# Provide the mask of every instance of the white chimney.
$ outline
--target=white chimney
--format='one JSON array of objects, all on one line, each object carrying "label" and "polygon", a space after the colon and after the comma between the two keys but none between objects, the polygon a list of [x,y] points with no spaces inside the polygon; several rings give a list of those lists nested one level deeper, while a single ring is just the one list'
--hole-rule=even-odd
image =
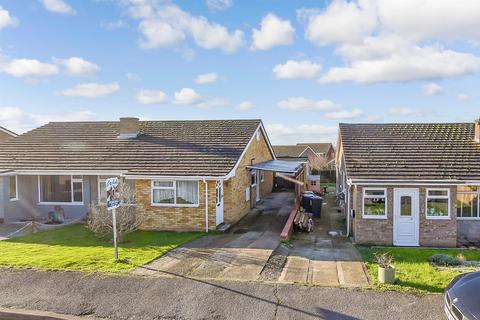
[{"label": "white chimney", "polygon": [[139,134],[139,119],[134,117],[123,117],[125,118],[120,118],[120,127],[118,139],[131,139],[136,138]]},{"label": "white chimney", "polygon": [[475,141],[478,143],[480,143],[480,118],[475,121]]}]

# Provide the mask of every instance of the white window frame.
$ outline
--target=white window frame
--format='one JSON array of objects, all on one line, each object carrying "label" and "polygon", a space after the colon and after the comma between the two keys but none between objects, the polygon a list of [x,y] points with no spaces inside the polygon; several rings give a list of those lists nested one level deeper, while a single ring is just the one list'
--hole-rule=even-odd
[{"label": "white window frame", "polygon": [[251,180],[253,176],[254,178],[255,183],[250,185],[252,187],[256,187],[257,185],[258,178],[257,175],[257,170],[251,170],[250,182],[251,184]]},{"label": "white window frame", "polygon": [[[451,197],[450,189],[448,188],[427,188],[425,192],[425,218],[428,220],[450,220],[451,218]],[[447,199],[448,201],[448,215],[446,216],[429,216],[428,214],[427,207],[429,198],[430,199]],[[447,191],[447,196],[429,196],[429,191]]]},{"label": "white window frame", "polygon": [[[480,220],[480,187],[476,190],[478,191],[458,191],[457,189],[457,199],[459,194],[472,194],[477,195],[478,198],[477,203],[477,212],[478,216],[476,217],[462,217],[457,215],[457,220]],[[463,212],[463,208],[461,208],[462,213]]]},{"label": "white window frame", "polygon": [[[387,188],[363,188],[362,195],[362,218],[365,219],[387,219],[388,217],[388,203]],[[364,205],[365,201],[363,201],[367,198],[384,198],[385,200],[385,214],[383,215],[371,215],[365,214],[365,209]],[[366,191],[383,191],[384,195],[383,196],[373,195],[366,195]]]},{"label": "white window frame", "polygon": [[[71,202],[42,202],[41,199],[41,177],[42,176],[38,175],[38,204],[41,205],[84,205],[85,198],[83,176],[79,176],[82,178],[76,179],[72,178],[75,176],[71,175],[70,174],[71,190]],[[75,183],[76,182],[81,182],[82,186],[82,201],[80,202],[75,202],[74,200],[74,196],[73,183]],[[45,175],[48,176],[57,176],[55,175]]]},{"label": "white window frame", "polygon": [[[18,175],[14,175],[16,176],[11,176],[7,177],[9,178],[8,184],[9,182],[8,189],[9,190],[8,193],[9,201],[17,201],[19,200],[18,185]],[[13,178],[11,177],[15,177],[15,196],[14,198],[10,198],[10,178]]]},{"label": "white window frame", "polygon": [[[197,180],[180,180],[183,182],[193,182],[197,183],[197,195],[198,203],[196,204],[178,204],[176,203],[177,199],[177,181],[175,180],[162,180],[154,179],[156,180],[151,180],[151,206],[168,207],[199,207],[200,203],[200,190],[199,181]],[[153,197],[154,190],[172,190],[173,188],[174,196],[174,203],[155,203],[153,202],[154,196]],[[156,182],[173,182],[173,187],[160,187],[154,186],[155,181]]]},{"label": "white window frame", "polygon": [[97,175],[97,200],[98,204],[105,204],[105,203],[101,201],[101,188],[100,186],[101,182],[105,182],[106,183],[107,178],[101,178],[103,177],[99,175],[98,177]]},{"label": "white window frame", "polygon": [[261,183],[265,181],[265,171],[263,170],[259,170],[260,176],[260,181]]}]

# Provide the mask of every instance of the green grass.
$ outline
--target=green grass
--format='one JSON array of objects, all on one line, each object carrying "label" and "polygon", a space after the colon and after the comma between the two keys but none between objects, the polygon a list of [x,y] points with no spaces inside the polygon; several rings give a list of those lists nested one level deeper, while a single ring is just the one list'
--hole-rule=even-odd
[{"label": "green grass", "polygon": [[321,188],[325,187],[330,188],[336,188],[336,183],[334,182],[321,182],[320,184]]},{"label": "green grass", "polygon": [[76,270],[94,272],[127,272],[149,262],[182,244],[201,237],[204,233],[193,232],[185,233],[150,231],[137,231],[126,235],[124,243],[119,245],[119,257],[121,262],[116,262],[113,257],[113,245],[108,241],[100,239],[83,225],[72,225],[41,232],[0,242],[0,266],[49,270]]},{"label": "green grass", "polygon": [[[409,248],[394,248],[364,247],[357,247],[366,263],[369,273],[377,288],[388,290],[413,290],[431,292],[443,292],[450,281],[456,276],[463,273],[453,268],[437,269],[430,265],[428,258],[435,254],[447,254],[455,257],[459,254],[463,254],[467,260],[480,260],[480,250],[439,249]],[[396,269],[396,276],[397,280],[395,285],[379,284],[377,280],[377,265],[374,261],[373,254],[376,252],[390,252],[394,257],[394,265]]]}]

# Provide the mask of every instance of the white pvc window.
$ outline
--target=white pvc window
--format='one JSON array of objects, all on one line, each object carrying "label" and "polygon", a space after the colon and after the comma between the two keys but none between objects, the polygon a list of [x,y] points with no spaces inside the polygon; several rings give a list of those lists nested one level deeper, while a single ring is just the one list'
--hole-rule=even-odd
[{"label": "white pvc window", "polygon": [[38,179],[39,203],[44,204],[83,204],[83,176],[51,175],[53,176],[39,176]]},{"label": "white pvc window", "polygon": [[105,176],[98,176],[98,203],[103,204],[107,203],[106,202],[107,197],[106,186],[106,181],[107,177]]},{"label": "white pvc window", "polygon": [[426,219],[450,219],[450,189],[426,189]]},{"label": "white pvc window", "polygon": [[152,205],[161,206],[199,206],[199,194],[198,181],[169,181],[153,180],[151,185],[152,191],[151,197],[152,201]]},{"label": "white pvc window", "polygon": [[9,199],[10,201],[14,201],[18,200],[18,176],[10,176],[9,179]]},{"label": "white pvc window", "polygon": [[387,188],[363,188],[363,201],[362,208],[363,206],[362,214],[363,218],[368,219],[387,219]]},{"label": "white pvc window", "polygon": [[480,188],[476,186],[459,186],[457,190],[457,218],[467,220],[471,219],[473,220],[480,219]]}]

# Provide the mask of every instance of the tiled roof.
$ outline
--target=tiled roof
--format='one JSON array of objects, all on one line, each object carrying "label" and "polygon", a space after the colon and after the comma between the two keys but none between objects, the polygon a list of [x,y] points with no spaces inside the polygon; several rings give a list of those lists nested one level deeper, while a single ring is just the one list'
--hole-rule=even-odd
[{"label": "tiled roof", "polygon": [[303,152],[307,148],[306,146],[292,145],[274,145],[273,148],[275,153],[278,158],[298,158]]},{"label": "tiled roof", "polygon": [[340,135],[342,140],[347,174],[350,179],[431,179],[436,180],[441,179],[480,180],[480,144],[474,141],[474,123],[439,123],[437,124],[340,124]]},{"label": "tiled roof", "polygon": [[309,146],[314,152],[319,153],[327,153],[332,145],[332,143],[299,143],[296,145],[303,146]]},{"label": "tiled roof", "polygon": [[4,127],[0,126],[0,132],[3,132],[13,137],[16,137],[17,135],[16,133],[12,131],[7,129]]},{"label": "tiled roof", "polygon": [[223,176],[229,173],[236,163],[257,128],[261,124],[261,120],[213,120],[209,121],[140,121],[140,136],[130,140],[118,139],[119,129],[119,122],[66,122],[50,123],[12,139],[0,146],[0,172],[6,170],[127,170],[132,174],[186,176]]}]

